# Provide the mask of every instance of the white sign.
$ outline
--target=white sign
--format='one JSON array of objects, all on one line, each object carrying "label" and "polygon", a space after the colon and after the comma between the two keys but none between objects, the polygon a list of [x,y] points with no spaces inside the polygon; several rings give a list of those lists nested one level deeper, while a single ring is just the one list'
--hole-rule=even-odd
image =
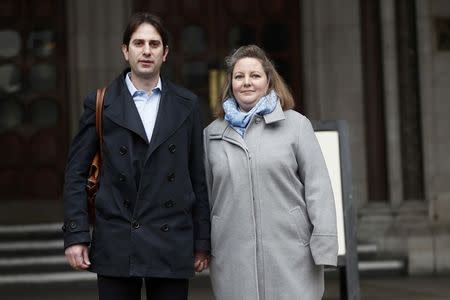
[{"label": "white sign", "polygon": [[315,133],[319,143],[326,163],[332,186],[334,196],[337,221],[337,230],[339,250],[338,251],[338,255],[345,255],[346,253],[344,219],[342,199],[342,191],[341,170],[340,159],[339,136],[338,131],[316,131]]}]

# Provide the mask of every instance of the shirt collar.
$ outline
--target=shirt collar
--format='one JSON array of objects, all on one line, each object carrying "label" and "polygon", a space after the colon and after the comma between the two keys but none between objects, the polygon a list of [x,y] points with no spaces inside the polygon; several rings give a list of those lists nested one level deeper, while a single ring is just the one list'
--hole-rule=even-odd
[{"label": "shirt collar", "polygon": [[[134,97],[137,92],[145,93],[145,91],[139,90],[135,87],[131,80],[131,72],[128,72],[125,77],[125,81],[128,89],[131,95]],[[157,84],[152,90],[152,92],[157,91],[162,91],[162,84],[161,77],[159,77],[158,80]]]}]

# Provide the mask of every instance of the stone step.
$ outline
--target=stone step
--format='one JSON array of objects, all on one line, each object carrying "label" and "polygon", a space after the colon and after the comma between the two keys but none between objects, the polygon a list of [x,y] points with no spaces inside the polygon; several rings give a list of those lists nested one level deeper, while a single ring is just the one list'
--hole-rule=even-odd
[{"label": "stone step", "polygon": [[[7,284],[15,282],[20,283],[28,283],[78,281],[91,280],[95,279],[95,275],[88,272],[73,271],[67,263],[63,254],[63,244],[61,228],[62,223],[50,223],[48,224],[16,225],[0,226],[0,284]],[[357,245],[357,250],[359,259],[358,268],[362,276],[370,276],[374,274],[405,274],[407,269],[407,259],[392,257],[388,255],[380,254],[376,245],[367,243]],[[333,273],[337,269],[327,269],[327,273]],[[202,272],[200,276],[208,276],[209,272]]]},{"label": "stone step", "polygon": [[58,249],[62,250],[64,245],[62,239],[58,239],[56,240],[35,240],[13,241],[8,241],[0,242],[0,252],[14,251],[35,250],[45,250]]},{"label": "stone step", "polygon": [[359,271],[362,276],[371,275],[383,274],[385,275],[389,274],[402,275],[407,273],[407,258],[401,256],[388,253],[381,252],[378,248],[376,244],[366,243],[357,245],[358,261],[358,267]]},{"label": "stone step", "polygon": [[63,223],[42,223],[40,224],[34,224],[12,225],[0,225],[0,235],[16,234],[20,235],[21,234],[36,233],[40,233],[51,232],[49,233],[61,232],[61,230]]},{"label": "stone step", "polygon": [[[24,284],[40,284],[47,283],[72,282],[95,281],[96,275],[92,273],[84,271],[73,271],[67,265],[63,257],[51,258],[50,264],[61,264],[63,267],[59,270],[47,270],[40,264],[45,262],[45,260],[37,260],[32,262],[20,261],[13,262],[10,264],[23,264],[22,267],[26,263],[34,265],[34,267],[28,266],[28,271],[23,273],[6,273],[0,272],[0,285]],[[359,270],[362,277],[392,276],[405,275],[403,271],[406,267],[405,262],[400,260],[384,260],[382,261],[360,261],[358,264]],[[209,271],[207,270],[201,273],[195,275],[197,276],[209,276]],[[328,268],[326,273],[335,273],[338,269]],[[2,261],[0,259],[0,270],[1,270]]]},{"label": "stone step", "polygon": [[8,275],[4,274],[0,275],[0,285],[28,284],[54,283],[63,282],[96,281],[96,274],[90,272],[84,271],[66,271],[64,272],[54,272],[50,273],[42,272],[38,272],[26,274],[16,274]]},{"label": "stone step", "polygon": [[36,266],[49,265],[53,265],[64,264],[66,263],[65,256],[61,255],[56,256],[40,256],[28,257],[6,258],[0,258],[0,268],[5,267],[12,267],[31,266],[38,265]]},{"label": "stone step", "polygon": [[42,273],[49,274],[57,272],[73,271],[63,256],[60,260],[57,261],[49,260],[46,258],[40,258],[38,259],[34,258],[20,259],[16,259],[10,264],[0,264],[0,274],[5,275],[22,275],[37,273]]},{"label": "stone step", "polygon": [[387,259],[385,260],[363,261],[359,261],[358,264],[358,268],[360,272],[375,271],[384,271],[388,270],[397,271],[406,270],[406,266],[407,266],[405,261],[401,259]]},{"label": "stone step", "polygon": [[60,239],[56,240],[30,240],[0,242],[0,258],[8,258],[23,257],[38,256],[61,255],[64,253],[63,246],[63,241]]},{"label": "stone step", "polygon": [[366,254],[375,254],[378,252],[378,248],[376,244],[358,244],[357,247],[357,252],[359,255]]},{"label": "stone step", "polygon": [[57,239],[62,239],[62,223],[50,223],[46,224],[8,225],[0,225],[0,242],[4,242],[28,240],[34,240]]}]

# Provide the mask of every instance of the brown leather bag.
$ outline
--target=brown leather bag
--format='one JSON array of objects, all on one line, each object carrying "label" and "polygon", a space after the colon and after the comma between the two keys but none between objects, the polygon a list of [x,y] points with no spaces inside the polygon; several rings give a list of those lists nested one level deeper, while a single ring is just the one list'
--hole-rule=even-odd
[{"label": "brown leather bag", "polygon": [[106,87],[101,89],[97,89],[96,100],[96,130],[97,136],[99,143],[99,148],[96,153],[91,163],[88,177],[86,186],[88,207],[89,223],[94,225],[95,221],[95,202],[96,192],[98,191],[100,174],[101,170],[102,157],[103,139],[102,123],[103,107],[104,98]]}]

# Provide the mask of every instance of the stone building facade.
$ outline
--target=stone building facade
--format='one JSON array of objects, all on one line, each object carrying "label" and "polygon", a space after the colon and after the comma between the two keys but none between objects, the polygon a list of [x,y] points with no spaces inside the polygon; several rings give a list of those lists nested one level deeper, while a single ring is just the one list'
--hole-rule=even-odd
[{"label": "stone building facade", "polygon": [[[206,1],[168,1],[78,0],[66,2],[53,13],[63,15],[63,42],[59,64],[63,64],[64,86],[64,124],[67,136],[72,136],[76,130],[84,96],[89,92],[113,79],[125,66],[120,50],[122,31],[130,14],[138,9],[148,9],[161,14],[175,30],[175,47],[168,52],[174,61],[167,73],[183,84],[191,86],[207,99],[211,91],[211,69],[219,69],[230,44],[248,41],[266,43],[287,76],[298,100],[297,108],[311,119],[322,120],[344,119],[349,123],[353,179],[353,196],[358,222],[358,238],[360,243],[374,243],[381,251],[407,257],[409,274],[450,272],[450,179],[450,136],[448,132],[450,123],[450,2],[445,0],[329,0],[271,1],[259,0],[229,1],[224,8]],[[7,193],[0,200],[1,222],[6,223],[61,221],[61,195],[31,199],[15,198]],[[3,162],[0,171],[5,179],[13,167]],[[234,28],[232,24],[243,25],[223,38],[225,28]],[[14,127],[0,130],[0,136],[15,131]],[[205,115],[207,120],[210,103],[205,99]],[[0,58],[1,63],[14,63],[15,59]],[[270,37],[274,30],[279,32],[279,41]],[[205,34],[198,29],[213,24]],[[283,11],[292,10],[287,18],[281,18]],[[189,50],[183,43],[195,42]],[[63,148],[68,149],[69,139],[65,139]],[[11,30],[4,23],[0,31]],[[191,35],[182,32],[187,26]],[[187,66],[178,72],[179,64]],[[2,190],[11,187],[3,183]],[[286,36],[285,28],[292,28]],[[203,35],[208,42],[201,43]],[[200,61],[205,56],[206,64]],[[295,68],[289,68],[290,61]]]}]

